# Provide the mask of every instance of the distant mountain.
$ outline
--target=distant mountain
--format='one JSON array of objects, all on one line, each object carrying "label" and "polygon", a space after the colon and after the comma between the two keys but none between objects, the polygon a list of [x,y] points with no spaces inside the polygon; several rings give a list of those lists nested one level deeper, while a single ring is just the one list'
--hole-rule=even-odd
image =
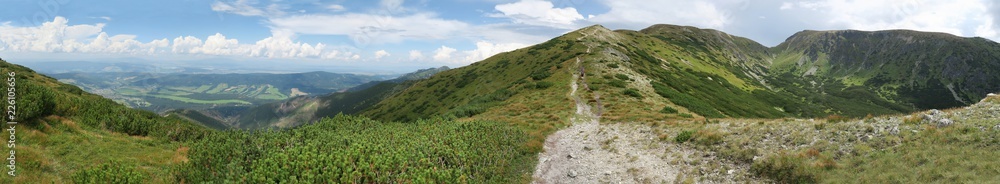
[{"label": "distant mountain", "polygon": [[130,106],[158,112],[174,109],[200,109],[241,106],[245,107],[279,101],[296,96],[324,94],[343,90],[372,81],[383,80],[390,77],[385,75],[362,75],[319,72],[281,74],[259,73],[215,74],[155,73],[131,72],[111,72],[89,73],[71,72],[71,73],[50,74],[64,82],[80,86],[87,91],[99,94]]},{"label": "distant mountain", "polygon": [[23,64],[26,66],[32,68],[42,73],[48,74],[69,73],[75,72],[82,73],[124,72],[162,73],[207,73],[212,71],[193,67],[165,67],[142,63],[134,62],[104,62],[82,61],[51,61],[47,62],[27,62]]},{"label": "distant mountain", "polygon": [[775,72],[789,72],[799,76],[819,76],[839,79],[849,85],[859,85],[873,88],[882,97],[910,105],[919,109],[946,108],[972,104],[981,99],[988,93],[1000,90],[1000,62],[1000,44],[983,38],[963,38],[948,34],[902,30],[876,31],[864,31],[845,30],[841,31],[806,31],[798,32],[773,49],[778,55],[774,65]]},{"label": "distant mountain", "polygon": [[363,84],[342,92],[337,92],[324,95],[315,95],[294,97],[283,101],[264,104],[234,111],[229,109],[215,108],[195,111],[189,110],[170,112],[172,114],[199,122],[206,125],[213,125],[224,124],[228,127],[246,129],[279,128],[290,128],[318,120],[325,117],[332,117],[338,114],[357,114],[386,98],[397,93],[410,86],[417,80],[424,79],[439,72],[450,69],[445,67],[423,69],[403,75],[394,79],[383,81],[374,81]]}]

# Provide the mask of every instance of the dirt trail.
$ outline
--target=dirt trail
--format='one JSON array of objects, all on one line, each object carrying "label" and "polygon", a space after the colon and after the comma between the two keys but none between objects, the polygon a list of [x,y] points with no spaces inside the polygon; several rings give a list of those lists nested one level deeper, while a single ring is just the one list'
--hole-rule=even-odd
[{"label": "dirt trail", "polygon": [[[682,154],[671,154],[671,147],[661,144],[656,138],[648,126],[624,124],[600,124],[599,119],[600,112],[595,112],[593,108],[582,99],[577,91],[587,92],[586,87],[579,89],[579,84],[583,77],[582,67],[580,73],[575,74],[572,80],[569,95],[575,102],[576,106],[575,116],[571,118],[572,125],[547,137],[544,147],[544,152],[539,154],[539,162],[533,175],[534,183],[662,183],[675,181],[679,172],[676,167],[667,162],[674,159],[673,155],[687,156]],[[577,66],[581,61],[577,57]]]}]

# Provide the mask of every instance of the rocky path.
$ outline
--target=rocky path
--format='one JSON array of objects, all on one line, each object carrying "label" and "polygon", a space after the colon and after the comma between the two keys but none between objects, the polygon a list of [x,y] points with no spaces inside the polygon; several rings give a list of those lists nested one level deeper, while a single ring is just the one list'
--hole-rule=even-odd
[{"label": "rocky path", "polygon": [[[585,87],[580,90],[579,85],[583,77],[582,70],[573,77],[571,84],[570,98],[574,100],[576,105],[576,112],[571,126],[556,132],[546,138],[544,152],[539,154],[539,162],[533,175],[534,183],[655,183],[674,182],[679,172],[677,168],[667,162],[675,159],[669,147],[659,142],[647,126],[623,124],[603,124],[599,122],[599,113],[580,97],[580,93],[587,91]],[[577,66],[581,60],[577,58]]]}]

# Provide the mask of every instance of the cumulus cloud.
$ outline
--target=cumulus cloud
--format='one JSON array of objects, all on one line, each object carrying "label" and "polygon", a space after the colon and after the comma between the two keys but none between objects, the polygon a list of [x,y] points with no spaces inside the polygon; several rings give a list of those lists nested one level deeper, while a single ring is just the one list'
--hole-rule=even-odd
[{"label": "cumulus cloud", "polygon": [[[433,51],[434,55],[432,57],[434,61],[462,65],[468,64],[480,61],[490,57],[499,53],[515,50],[529,46],[528,44],[514,43],[494,43],[487,41],[481,41],[476,41],[476,47],[471,50],[466,50],[460,51],[454,48],[443,46]],[[421,59],[423,56],[421,52],[414,50],[410,52],[410,60],[416,60]]]},{"label": "cumulus cloud", "polygon": [[374,53],[376,61],[377,60],[387,56],[391,56],[390,55],[387,51],[383,50],[379,50]]},{"label": "cumulus cloud", "polygon": [[413,50],[409,51],[409,59],[412,60],[422,60],[424,57],[421,51],[416,50]]},{"label": "cumulus cloud", "polygon": [[466,51],[465,62],[470,62],[468,63],[479,61],[487,58],[499,53],[514,50],[528,46],[527,44],[515,43],[503,43],[497,44],[485,41],[476,41],[476,50]]},{"label": "cumulus cloud", "polygon": [[725,8],[730,7],[741,6],[743,1],[720,0],[706,1],[673,0],[659,1],[629,0],[602,0],[601,3],[609,7],[609,12],[596,15],[588,21],[597,23],[630,29],[639,29],[647,27],[654,24],[666,24],[687,25],[705,28],[721,29],[733,21]]},{"label": "cumulus cloud", "polygon": [[46,22],[39,26],[29,27],[20,27],[12,26],[8,23],[0,24],[0,44],[4,44],[0,48],[6,51],[31,52],[69,52],[106,53],[125,53],[130,54],[147,53],[151,53],[160,47],[164,47],[161,41],[156,41],[148,43],[143,43],[135,40],[135,35],[120,35],[110,36],[102,31],[104,24],[84,25],[68,25],[68,19],[61,17],[56,17],[50,22]]},{"label": "cumulus cloud", "polygon": [[409,15],[396,16],[354,13],[338,14],[337,15],[317,14],[302,15],[274,18],[268,21],[274,29],[283,29],[302,34],[319,35],[346,35],[359,44],[382,43],[397,43],[407,40],[435,40],[446,39],[453,35],[469,28],[468,24],[458,21],[441,19],[432,13],[417,13]]},{"label": "cumulus cloud", "polygon": [[445,46],[441,46],[441,47],[437,49],[433,52],[436,54],[432,58],[436,61],[449,61],[453,52],[457,51],[456,49]]},{"label": "cumulus cloud", "polygon": [[51,22],[47,22],[35,27],[15,27],[7,23],[0,25],[0,47],[2,51],[29,52],[60,52],[105,53],[142,54],[148,55],[159,54],[191,54],[250,57],[285,58],[313,58],[336,59],[340,51],[327,49],[327,45],[321,43],[311,44],[293,41],[295,36],[293,32],[276,30],[272,32],[272,36],[258,41],[252,44],[245,44],[236,39],[228,38],[219,32],[204,39],[192,36],[179,36],[172,40],[164,39],[153,40],[145,43],[136,40],[136,35],[121,34],[112,36],[103,31],[104,24],[83,25],[68,25],[68,20],[63,17],[57,17]]},{"label": "cumulus cloud", "polygon": [[554,6],[551,2],[540,0],[522,0],[517,2],[497,5],[494,7],[499,13],[489,15],[493,17],[504,17],[512,19],[516,23],[539,26],[549,26],[561,28],[574,28],[574,23],[578,20],[583,20],[584,18],[574,7],[556,8]]},{"label": "cumulus cloud", "polygon": [[997,26],[994,18],[999,12],[991,11],[991,2],[984,0],[929,1],[860,0],[820,0],[791,3],[788,7],[782,6],[786,10],[802,9],[817,10],[816,14],[825,18],[822,27],[836,27],[849,29],[870,30],[901,29],[911,29],[923,31],[943,32],[961,36],[979,36],[997,39]]}]

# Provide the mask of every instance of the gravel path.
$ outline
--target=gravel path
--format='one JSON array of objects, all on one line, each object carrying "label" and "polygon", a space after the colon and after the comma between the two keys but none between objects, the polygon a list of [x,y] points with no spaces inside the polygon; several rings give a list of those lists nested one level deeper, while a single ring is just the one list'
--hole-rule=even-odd
[{"label": "gravel path", "polygon": [[[573,125],[552,134],[545,141],[544,152],[539,154],[539,162],[533,175],[534,183],[655,183],[674,182],[680,170],[667,162],[674,157],[664,155],[672,155],[668,148],[659,142],[648,126],[621,124],[600,124],[598,112],[596,112],[577,94],[579,78],[583,77],[578,74],[573,79],[569,95],[576,103],[576,114],[572,119]],[[577,65],[581,61],[577,57]]]}]

